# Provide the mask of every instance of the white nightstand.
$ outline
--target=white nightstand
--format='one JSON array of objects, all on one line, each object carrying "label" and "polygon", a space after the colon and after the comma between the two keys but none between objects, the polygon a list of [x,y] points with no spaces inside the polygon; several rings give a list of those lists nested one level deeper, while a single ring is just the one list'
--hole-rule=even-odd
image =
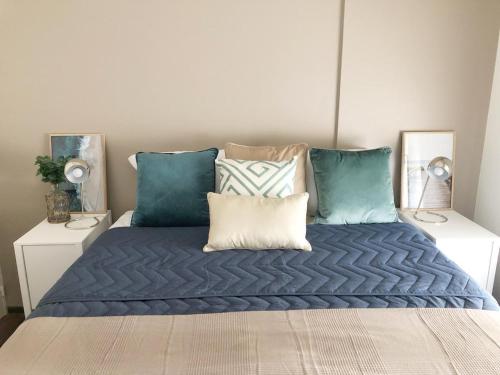
[{"label": "white nightstand", "polygon": [[[432,240],[443,253],[457,264],[465,271],[482,287],[491,293],[493,288],[500,244],[500,238],[477,224],[461,215],[455,211],[450,210],[442,211],[436,211],[448,217],[448,222],[441,224],[435,224],[425,223],[418,221],[413,218],[414,210],[399,210],[400,219],[414,225],[422,230],[428,238]],[[427,217],[424,212],[420,215]]]},{"label": "white nightstand", "polygon": [[46,219],[33,228],[14,243],[15,253],[25,316],[29,315],[35,308],[42,297],[47,292],[66,270],[88,247],[100,234],[108,229],[111,224],[111,211],[106,214],[94,215],[100,219],[100,223],[94,228],[82,230],[70,230],[64,227],[64,224],[49,224]]}]

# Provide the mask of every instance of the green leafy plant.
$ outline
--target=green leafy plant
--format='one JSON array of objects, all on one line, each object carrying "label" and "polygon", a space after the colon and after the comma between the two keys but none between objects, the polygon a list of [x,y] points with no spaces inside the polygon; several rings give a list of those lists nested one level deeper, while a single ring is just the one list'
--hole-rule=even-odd
[{"label": "green leafy plant", "polygon": [[55,160],[46,155],[44,156],[37,156],[35,162],[38,167],[36,175],[38,176],[40,175],[43,182],[47,182],[56,185],[62,182],[66,181],[64,173],[64,169],[65,165],[72,157],[65,157],[61,156]]}]

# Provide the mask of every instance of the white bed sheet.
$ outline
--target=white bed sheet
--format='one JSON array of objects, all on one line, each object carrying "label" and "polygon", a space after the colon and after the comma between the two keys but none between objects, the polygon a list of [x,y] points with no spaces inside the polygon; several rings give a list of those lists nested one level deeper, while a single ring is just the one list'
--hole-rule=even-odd
[{"label": "white bed sheet", "polygon": [[[117,228],[122,227],[130,227],[131,225],[131,221],[134,210],[129,210],[131,211],[127,211],[122,215],[111,225],[109,229]],[[312,224],[314,221],[314,217],[308,215],[307,220],[307,224]]]},{"label": "white bed sheet", "polygon": [[109,229],[121,227],[130,227],[131,223],[132,215],[134,211],[132,210],[128,211],[127,211],[123,214],[111,225]]}]

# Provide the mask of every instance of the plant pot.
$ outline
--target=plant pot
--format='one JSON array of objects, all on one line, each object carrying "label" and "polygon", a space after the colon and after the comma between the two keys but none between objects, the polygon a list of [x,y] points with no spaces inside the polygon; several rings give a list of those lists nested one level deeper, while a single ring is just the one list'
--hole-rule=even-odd
[{"label": "plant pot", "polygon": [[61,190],[54,186],[52,190],[48,192],[45,196],[47,208],[47,219],[49,223],[62,223],[66,222],[70,220],[70,214],[69,210],[70,202],[69,195],[65,191]]}]

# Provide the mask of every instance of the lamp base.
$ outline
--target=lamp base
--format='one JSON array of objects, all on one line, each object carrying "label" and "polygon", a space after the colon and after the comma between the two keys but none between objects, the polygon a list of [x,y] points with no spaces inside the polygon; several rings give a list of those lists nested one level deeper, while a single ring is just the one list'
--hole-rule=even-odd
[{"label": "lamp base", "polygon": [[68,229],[73,230],[83,230],[92,228],[96,226],[100,223],[99,219],[97,217],[93,217],[83,216],[83,215],[72,219],[65,223],[65,227]]},{"label": "lamp base", "polygon": [[435,224],[440,224],[445,223],[449,220],[448,219],[445,215],[438,213],[430,211],[426,211],[426,214],[435,216],[439,220],[430,220],[424,219],[418,216],[419,212],[420,211],[416,211],[413,216],[414,219],[421,222]]}]

